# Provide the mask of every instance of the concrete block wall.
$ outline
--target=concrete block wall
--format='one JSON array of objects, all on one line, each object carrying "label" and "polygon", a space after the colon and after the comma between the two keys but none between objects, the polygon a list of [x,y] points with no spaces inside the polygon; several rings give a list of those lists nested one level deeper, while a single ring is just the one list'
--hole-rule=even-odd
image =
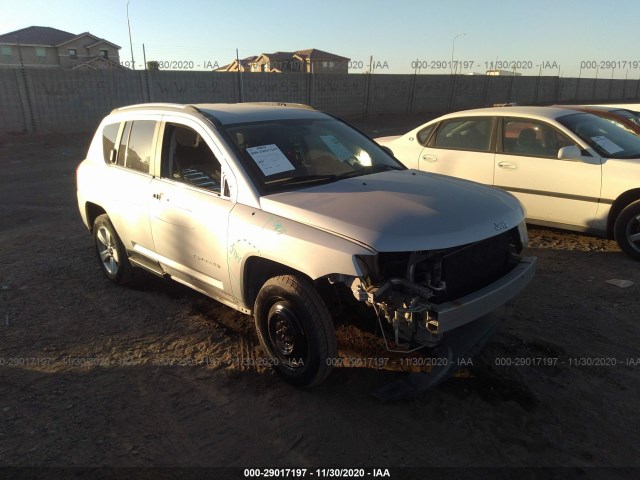
[{"label": "concrete block wall", "polygon": [[395,114],[400,113],[408,113],[411,99],[411,91],[414,79],[409,75],[398,75],[386,74],[384,75],[367,75],[369,83],[368,102],[366,113],[374,114],[391,113]]},{"label": "concrete block wall", "polygon": [[453,93],[450,102],[450,111],[464,110],[468,109],[485,107],[484,98],[485,88],[487,80],[487,76],[456,76],[453,80]]},{"label": "concrete block wall", "polygon": [[54,70],[34,68],[1,68],[0,73],[0,133],[92,131],[103,117],[115,107],[147,102],[204,103],[252,101],[277,101],[309,104],[317,109],[344,116],[376,114],[430,113],[437,114],[510,102],[523,104],[584,103],[621,101],[639,102],[640,80],[583,79],[534,76],[524,77],[427,75],[359,74],[315,74],[225,73],[219,72]]},{"label": "concrete block wall", "polygon": [[534,104],[537,100],[537,89],[540,77],[518,76],[514,76],[513,78],[510,101],[520,104]]},{"label": "concrete block wall", "polygon": [[[291,73],[285,74],[243,74],[241,85],[244,101],[280,101],[298,103],[308,103],[308,83],[307,75]],[[229,74],[222,73],[218,73],[218,75],[224,76]]]},{"label": "concrete block wall", "polygon": [[71,71],[59,70],[54,72],[47,70],[34,69],[28,71],[28,86],[33,104],[34,126],[36,132],[51,132],[90,131],[95,128],[103,117],[116,107],[146,101],[140,75],[134,72],[90,71]]},{"label": "concrete block wall", "polygon": [[491,76],[485,76],[485,96],[484,105],[488,106],[499,103],[506,103],[510,102],[510,93],[513,80],[513,77]]},{"label": "concrete block wall", "polygon": [[238,102],[240,97],[239,89],[234,75],[220,73],[198,72],[189,72],[187,76],[184,72],[166,71],[151,71],[147,72],[139,72],[146,97],[145,102],[199,103],[229,103]]},{"label": "concrete block wall", "polygon": [[411,111],[416,112],[439,113],[448,111],[453,77],[449,75],[416,75],[414,78],[414,85],[413,100],[411,106]]},{"label": "concrete block wall", "polygon": [[325,111],[339,115],[357,115],[364,114],[366,109],[367,95],[369,84],[369,75],[363,75],[333,74],[324,76],[314,75],[309,77],[309,100],[305,102],[320,110]]},{"label": "concrete block wall", "polygon": [[557,97],[558,91],[559,77],[538,77],[539,81],[538,88],[538,97],[535,103],[542,105],[547,105],[555,103]]},{"label": "concrete block wall", "polygon": [[28,131],[32,115],[29,112],[29,107],[23,86],[22,74],[20,69],[0,69],[0,132],[7,132],[16,133]]}]

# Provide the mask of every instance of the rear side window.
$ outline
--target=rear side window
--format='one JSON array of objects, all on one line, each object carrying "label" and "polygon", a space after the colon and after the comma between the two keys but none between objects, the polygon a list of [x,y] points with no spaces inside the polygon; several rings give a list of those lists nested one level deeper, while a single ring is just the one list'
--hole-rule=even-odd
[{"label": "rear side window", "polygon": [[115,124],[107,125],[103,128],[103,149],[104,161],[107,163],[111,163],[111,152],[115,149],[115,145],[120,123]]},{"label": "rear side window", "polygon": [[157,122],[148,120],[137,120],[135,121],[126,123],[120,142],[117,159],[117,164],[143,173],[149,173],[152,154],[154,136]]},{"label": "rear side window", "polygon": [[134,121],[132,126],[128,144],[126,162],[125,167],[144,173],[149,173],[153,145],[153,141],[156,125],[156,121],[141,120],[143,121]]},{"label": "rear side window", "polygon": [[443,121],[435,136],[434,147],[438,148],[468,150],[477,151],[488,152],[490,148],[490,144],[492,127],[492,117],[470,118],[466,117],[447,120]]}]

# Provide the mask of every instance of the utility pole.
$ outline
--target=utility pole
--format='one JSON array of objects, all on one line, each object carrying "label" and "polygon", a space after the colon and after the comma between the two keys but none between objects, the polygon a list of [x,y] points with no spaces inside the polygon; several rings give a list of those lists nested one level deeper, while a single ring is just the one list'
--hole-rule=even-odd
[{"label": "utility pole", "polygon": [[464,33],[463,33],[456,35],[453,39],[452,44],[452,48],[451,61],[450,68],[452,76],[454,73],[453,65],[454,59],[455,42],[457,38],[462,37],[467,35]]},{"label": "utility pole", "polygon": [[130,44],[131,57],[132,69],[135,70],[135,64],[133,52],[132,42],[130,25],[129,14],[129,4],[131,0],[127,0],[127,19],[128,29]]}]

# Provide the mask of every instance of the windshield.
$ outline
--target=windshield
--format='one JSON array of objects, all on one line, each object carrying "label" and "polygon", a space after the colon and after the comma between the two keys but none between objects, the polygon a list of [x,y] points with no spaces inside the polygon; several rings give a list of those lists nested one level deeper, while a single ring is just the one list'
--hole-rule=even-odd
[{"label": "windshield", "polygon": [[638,116],[638,114],[628,110],[621,109],[619,110],[613,110],[610,112],[624,117],[636,124],[640,126],[640,116]]},{"label": "windshield", "polygon": [[240,152],[243,163],[259,187],[270,192],[335,181],[349,177],[369,174],[392,169],[404,169],[406,168],[374,142],[367,137],[343,122],[331,119],[305,119],[279,120],[229,125],[224,127],[227,134]]},{"label": "windshield", "polygon": [[603,157],[608,158],[633,158],[640,157],[640,137],[637,136],[610,122],[595,115],[583,113],[565,116],[558,118],[558,122],[568,128],[583,140]]}]

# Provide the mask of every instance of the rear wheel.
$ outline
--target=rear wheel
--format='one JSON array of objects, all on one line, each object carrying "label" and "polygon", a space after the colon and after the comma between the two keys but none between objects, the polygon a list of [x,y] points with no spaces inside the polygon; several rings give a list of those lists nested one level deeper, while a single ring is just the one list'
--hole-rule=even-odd
[{"label": "rear wheel", "polygon": [[636,260],[640,260],[640,199],[630,204],[624,208],[617,218],[614,227],[614,233],[617,243],[624,252]]},{"label": "rear wheel", "polygon": [[102,214],[96,218],[93,228],[94,243],[96,248],[96,252],[101,268],[108,279],[117,284],[125,284],[130,283],[132,276],[132,268],[127,257],[126,251],[111,222],[106,214]]},{"label": "rear wheel", "polygon": [[327,377],[332,367],[332,360],[336,357],[337,351],[335,331],[329,311],[315,288],[305,279],[296,275],[282,275],[267,280],[258,293],[255,304],[255,319],[256,329],[261,343],[266,352],[275,371],[288,382],[296,386],[307,387],[318,385]]}]

